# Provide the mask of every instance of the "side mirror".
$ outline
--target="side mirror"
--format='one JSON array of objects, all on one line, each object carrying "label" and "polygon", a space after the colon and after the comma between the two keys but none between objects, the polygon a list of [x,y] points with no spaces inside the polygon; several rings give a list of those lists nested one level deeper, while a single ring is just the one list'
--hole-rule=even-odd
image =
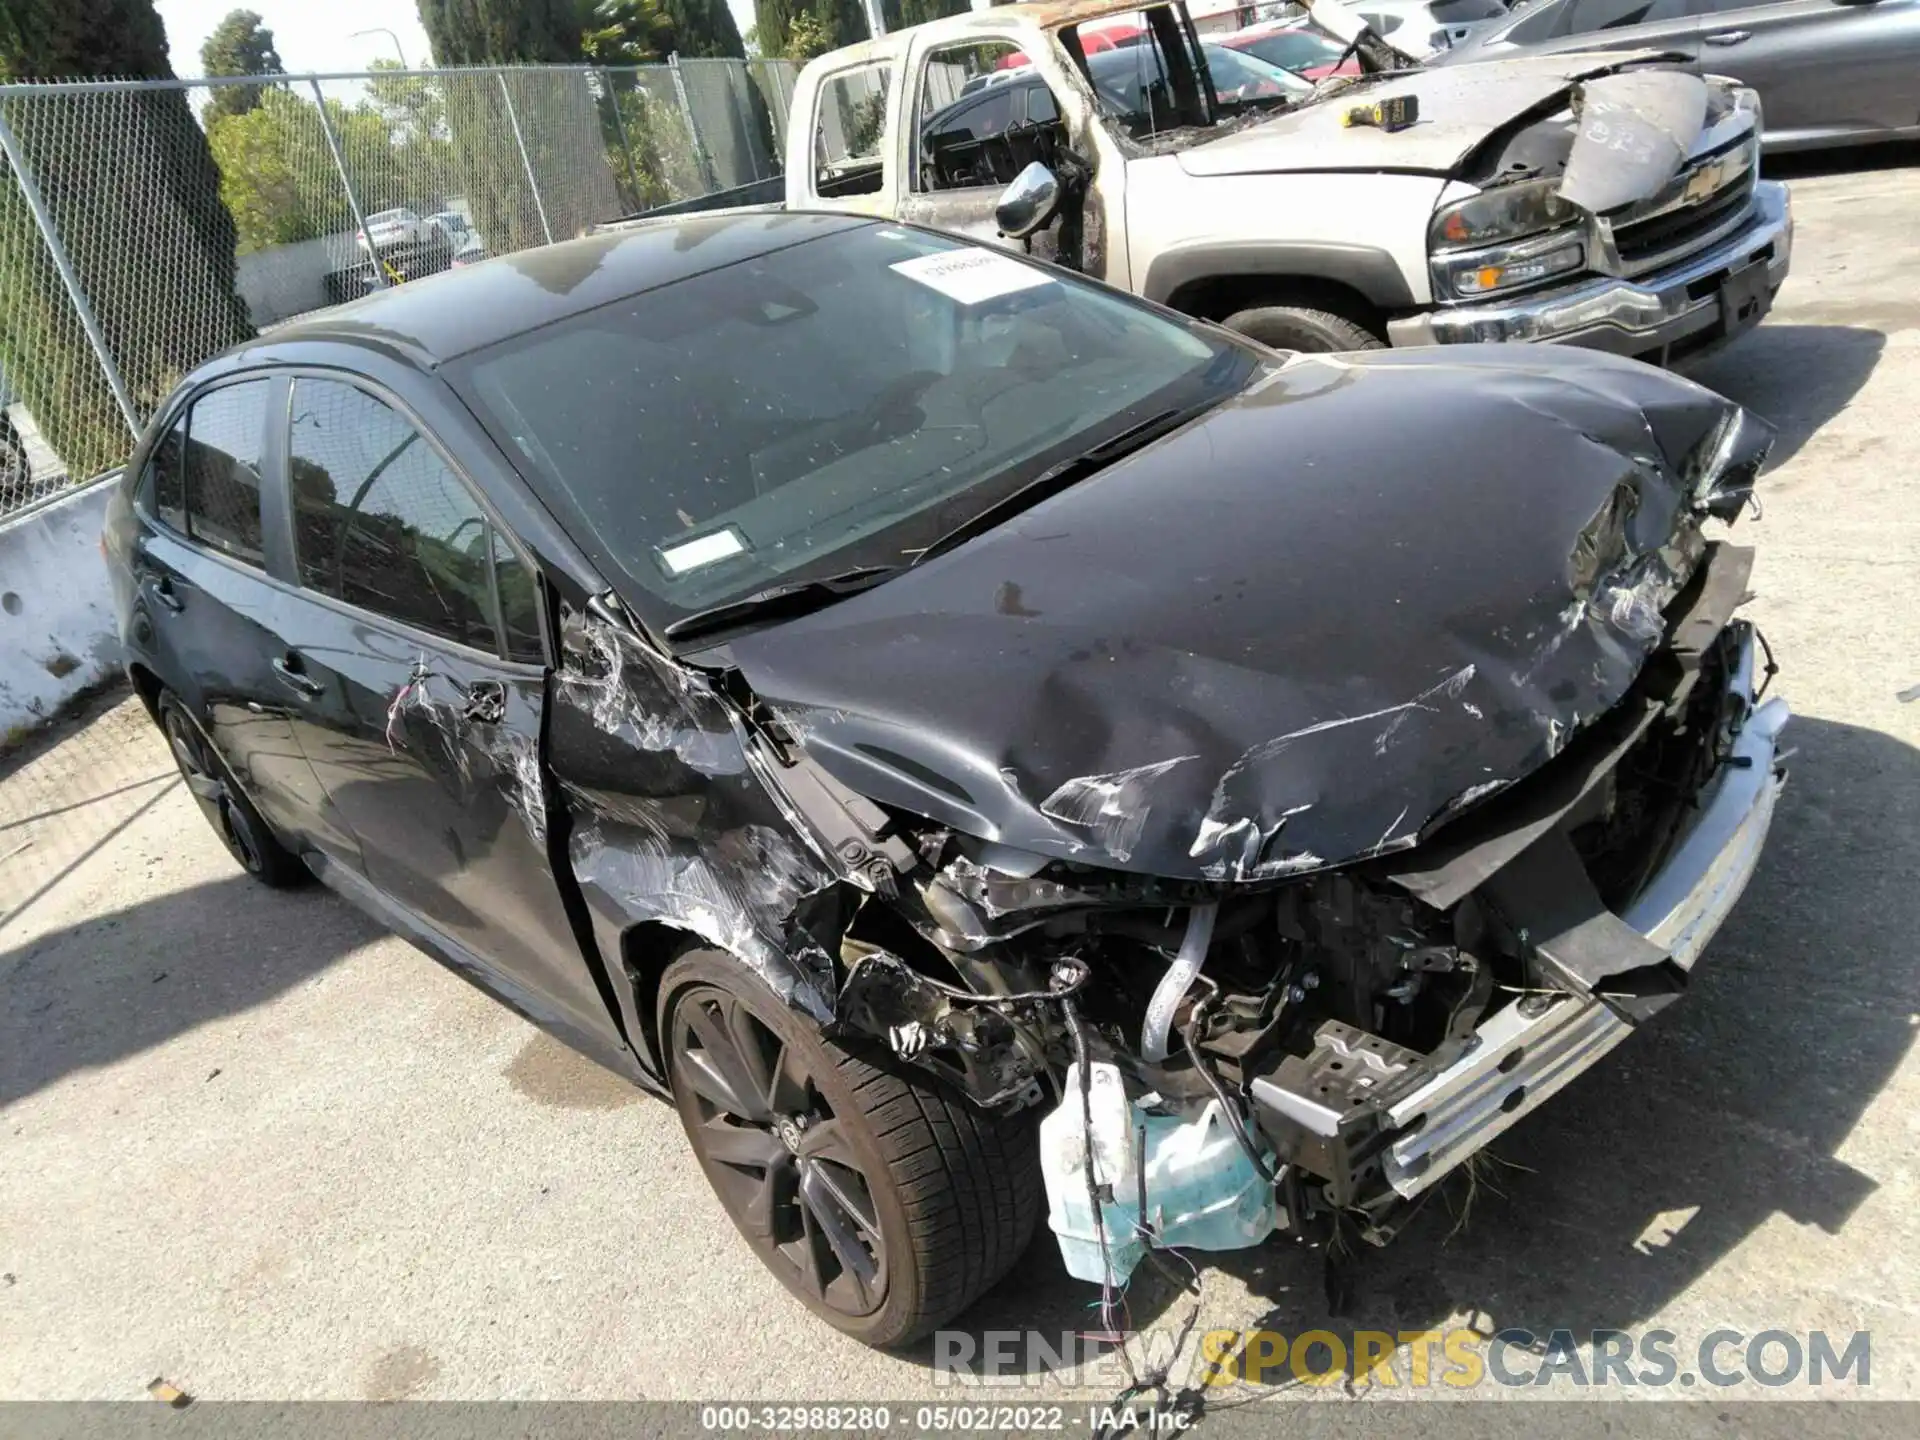
[{"label": "side mirror", "polygon": [[1023,170],[1004,191],[996,206],[995,217],[998,228],[1006,237],[1023,239],[1044,227],[1055,216],[1060,200],[1060,184],[1054,173],[1043,163],[1035,160]]}]

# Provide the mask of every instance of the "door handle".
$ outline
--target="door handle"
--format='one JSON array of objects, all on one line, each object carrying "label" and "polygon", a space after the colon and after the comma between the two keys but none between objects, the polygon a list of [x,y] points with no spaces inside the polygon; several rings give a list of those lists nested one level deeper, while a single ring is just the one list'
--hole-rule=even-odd
[{"label": "door handle", "polygon": [[181,613],[185,607],[185,602],[175,593],[170,577],[162,576],[150,582],[149,591],[161,605],[173,613]]},{"label": "door handle", "polygon": [[271,665],[278,679],[289,688],[305,698],[316,698],[324,694],[325,687],[308,677],[298,667],[297,657],[276,658]]},{"label": "door handle", "polygon": [[471,723],[492,725],[500,723],[505,718],[506,696],[504,685],[499,681],[480,680],[467,687],[461,717]]},{"label": "door handle", "polygon": [[1745,30],[1728,30],[1709,33],[1703,37],[1704,43],[1712,46],[1725,47],[1739,44],[1750,38],[1752,32]]}]

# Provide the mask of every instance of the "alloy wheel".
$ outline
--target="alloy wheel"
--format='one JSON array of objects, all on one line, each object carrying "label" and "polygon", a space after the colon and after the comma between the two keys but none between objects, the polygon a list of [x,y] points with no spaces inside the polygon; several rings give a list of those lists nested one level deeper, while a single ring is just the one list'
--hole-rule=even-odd
[{"label": "alloy wheel", "polygon": [[235,859],[250,873],[260,874],[264,865],[260,844],[249,819],[233,801],[225,783],[207,760],[201,740],[177,706],[167,705],[163,713],[163,729],[174,758],[188,789]]},{"label": "alloy wheel", "polygon": [[887,1259],[872,1189],[844,1127],[808,1073],[806,1057],[728,992],[704,984],[684,992],[673,1009],[671,1040],[677,1090],[690,1095],[689,1135],[718,1194],[737,1226],[799,1292],[841,1314],[856,1317],[872,1314],[887,1300]]}]

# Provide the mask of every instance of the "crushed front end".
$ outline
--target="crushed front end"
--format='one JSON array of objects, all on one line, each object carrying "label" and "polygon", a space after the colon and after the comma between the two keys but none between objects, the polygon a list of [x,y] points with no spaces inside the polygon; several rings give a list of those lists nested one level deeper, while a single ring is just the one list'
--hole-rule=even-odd
[{"label": "crushed front end", "polygon": [[[1145,1245],[1229,1246],[1340,1214],[1384,1244],[1419,1197],[1669,1005],[1753,873],[1784,776],[1775,747],[1788,710],[1766,691],[1774,667],[1760,634],[1734,612],[1747,597],[1753,551],[1727,543],[1723,528],[1746,508],[1772,433],[1746,413],[1677,379],[1609,361],[1599,390],[1642,395],[1638,439],[1561,394],[1572,454],[1602,457],[1551,584],[1527,575],[1531,608],[1504,624],[1499,606],[1471,604],[1510,651],[1420,652],[1429,680],[1243,748],[1088,773],[1045,788],[1025,810],[965,823],[863,796],[858,830],[825,831],[797,779],[825,761],[880,757],[905,782],[977,798],[906,749],[908,730],[879,731],[852,711],[755,701],[756,725],[792,770],[769,769],[828,854],[854,855],[861,884],[824,886],[794,912],[808,952],[831,959],[836,986],[827,1033],[937,1076],[985,1108],[1038,1111],[1054,1223],[1075,1274],[1118,1281]],[[1016,764],[989,780],[1031,795]],[[1347,363],[1308,360],[1306,387]],[[1533,363],[1566,375],[1587,367],[1568,356]],[[1367,362],[1382,376],[1409,362],[1386,355]],[[1011,681],[998,701],[1018,711]],[[806,643],[788,631],[780,655]]]},{"label": "crushed front end", "polygon": [[[1112,1164],[1142,1186],[1113,1195],[1105,1150],[1095,1188],[1106,1186],[1114,1256],[1142,1239],[1203,1246],[1146,1184],[1184,1122],[1218,1129],[1224,1106],[1238,1154],[1213,1146],[1219,1184],[1240,1189],[1257,1172],[1278,1191],[1272,1224],[1303,1224],[1316,1212],[1349,1214],[1374,1241],[1388,1239],[1413,1200],[1586,1070],[1683,991],[1689,971],[1753,874],[1784,776],[1775,752],[1787,705],[1764,694],[1772,666],[1758,632],[1729,613],[1745,591],[1750,552],[1709,544],[1685,587],[1665,608],[1659,642],[1630,694],[1537,772],[1447,817],[1409,849],[1310,875],[1245,883],[1170,881],[1084,869],[938,831],[920,835],[922,860],[890,903],[871,896],[831,926],[840,930],[839,1033],[883,1042],[899,1060],[935,1072],[985,1106],[1040,1107],[1081,1127],[1078,1076],[1111,1067],[1127,1096],[1131,1150]],[[1057,1219],[1086,1190],[1071,1153],[1067,1164],[1047,1167]],[[1241,1227],[1229,1244],[1262,1239]]]},{"label": "crushed front end", "polygon": [[1432,219],[1428,249],[1435,308],[1390,321],[1388,334],[1395,345],[1543,340],[1600,349],[1666,364],[1700,356],[1760,323],[1790,271],[1793,228],[1788,186],[1761,178],[1761,109],[1756,93],[1725,79],[1645,66],[1589,75],[1573,86],[1566,110],[1500,130],[1472,156]]}]

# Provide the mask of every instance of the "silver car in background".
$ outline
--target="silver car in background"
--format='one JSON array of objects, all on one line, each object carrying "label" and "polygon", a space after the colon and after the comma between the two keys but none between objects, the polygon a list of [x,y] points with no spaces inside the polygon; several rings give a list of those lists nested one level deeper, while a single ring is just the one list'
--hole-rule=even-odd
[{"label": "silver car in background", "polygon": [[1505,0],[1342,0],[1342,7],[1363,19],[1375,33],[1405,55],[1420,58],[1442,53],[1502,24],[1510,14]]},{"label": "silver car in background", "polygon": [[1532,0],[1515,9],[1509,19],[1486,28],[1436,58],[1436,63],[1462,63],[1514,54],[1583,50],[1652,49],[1689,55],[1705,70],[1737,79],[1758,91],[1764,108],[1764,145],[1776,152],[1920,137],[1920,0],[1785,0],[1757,5],[1750,0]]}]

